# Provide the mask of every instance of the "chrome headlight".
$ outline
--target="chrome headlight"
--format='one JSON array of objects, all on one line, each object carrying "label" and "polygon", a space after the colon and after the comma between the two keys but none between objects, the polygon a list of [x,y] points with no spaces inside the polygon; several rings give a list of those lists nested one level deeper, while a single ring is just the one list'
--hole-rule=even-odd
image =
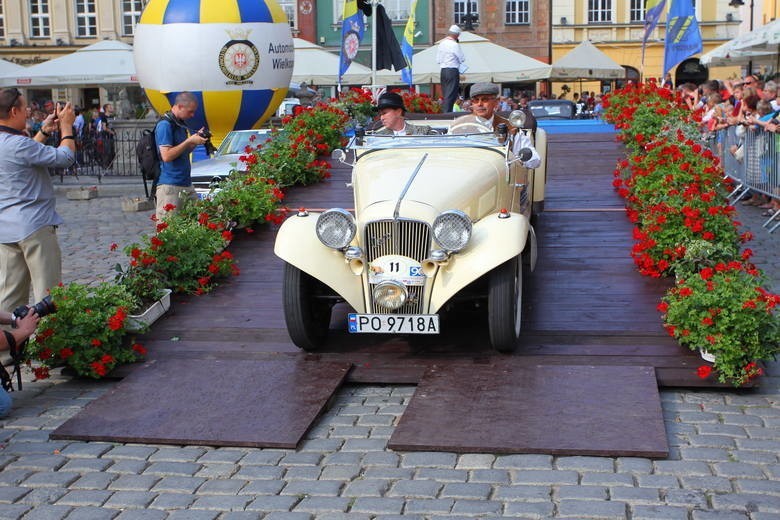
[{"label": "chrome headlight", "polygon": [[373,297],[376,304],[388,310],[396,310],[405,304],[408,298],[408,291],[406,287],[403,283],[393,280],[387,280],[376,285],[373,290]]},{"label": "chrome headlight", "polygon": [[318,218],[316,225],[316,233],[320,241],[328,247],[335,249],[342,249],[348,246],[356,234],[356,224],[354,218],[348,211],[339,208],[335,208],[323,212]]},{"label": "chrome headlight", "polygon": [[470,218],[463,212],[459,210],[447,210],[435,218],[433,225],[433,233],[436,240],[446,251],[457,252],[465,248],[471,238],[472,226]]}]

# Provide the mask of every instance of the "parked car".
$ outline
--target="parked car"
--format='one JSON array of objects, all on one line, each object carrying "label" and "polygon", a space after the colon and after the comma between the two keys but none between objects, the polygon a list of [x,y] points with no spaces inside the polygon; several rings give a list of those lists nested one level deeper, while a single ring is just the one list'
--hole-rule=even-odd
[{"label": "parked car", "polygon": [[[523,273],[535,269],[537,245],[531,216],[543,207],[546,135],[543,129],[536,130],[535,143],[543,165],[530,171],[492,131],[479,132],[475,127],[470,134],[414,136],[389,136],[369,135],[353,138],[348,154],[337,149],[335,157],[353,166],[354,214],[343,208],[333,208],[319,213],[302,211],[286,220],[277,234],[275,252],[284,262],[283,306],[289,334],[296,345],[307,351],[317,350],[326,340],[334,304],[345,301],[352,309],[344,326],[352,333],[435,334],[440,332],[439,313],[453,306],[485,302],[491,344],[497,351],[508,352],[515,348],[520,335]],[[451,121],[429,121],[430,126],[447,128]]]},{"label": "parked car", "polygon": [[211,158],[192,163],[191,177],[193,185],[199,194],[206,194],[222,180],[229,175],[232,170],[242,171],[247,166],[239,160],[240,156],[246,154],[247,145],[254,148],[258,145],[262,145],[270,135],[271,129],[254,129],[250,130],[236,130],[229,132],[217,150]]},{"label": "parked car", "polygon": [[531,100],[528,105],[536,119],[576,119],[578,112],[576,103],[569,100]]}]

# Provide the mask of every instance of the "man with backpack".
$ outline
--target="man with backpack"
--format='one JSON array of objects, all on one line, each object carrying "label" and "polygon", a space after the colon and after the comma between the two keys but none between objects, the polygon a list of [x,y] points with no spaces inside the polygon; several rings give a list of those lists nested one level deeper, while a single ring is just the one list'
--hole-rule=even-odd
[{"label": "man with backpack", "polygon": [[154,135],[160,158],[160,174],[157,185],[156,194],[156,217],[161,220],[169,211],[173,211],[188,199],[196,199],[197,195],[192,185],[191,178],[191,164],[189,155],[196,146],[205,144],[208,138],[204,133],[206,129],[202,128],[196,133],[190,134],[184,122],[193,117],[198,107],[198,100],[191,92],[182,92],[177,95],[170,111],[166,113],[156,125]]}]

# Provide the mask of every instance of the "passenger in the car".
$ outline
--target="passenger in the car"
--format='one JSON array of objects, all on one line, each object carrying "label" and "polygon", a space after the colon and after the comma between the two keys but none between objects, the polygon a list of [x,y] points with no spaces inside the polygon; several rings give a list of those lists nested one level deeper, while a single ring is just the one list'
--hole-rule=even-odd
[{"label": "passenger in the car", "polygon": [[507,119],[496,113],[499,101],[499,85],[492,83],[475,83],[470,90],[470,97],[472,114],[462,116],[454,120],[450,128],[450,133],[457,133],[457,127],[466,128],[481,125],[493,131],[498,133],[500,124],[505,124],[513,140],[512,149],[515,155],[519,157],[527,156],[527,153],[521,153],[521,150],[526,149],[530,150],[530,155],[527,159],[523,158],[523,162],[527,168],[537,168],[541,163],[541,159],[530,138],[523,132],[514,127]]},{"label": "passenger in the car", "polygon": [[438,132],[429,126],[421,125],[413,125],[407,122],[404,117],[406,110],[402,98],[399,94],[392,92],[387,92],[382,94],[379,98],[377,106],[382,127],[373,133],[376,135],[429,135],[438,134]]}]

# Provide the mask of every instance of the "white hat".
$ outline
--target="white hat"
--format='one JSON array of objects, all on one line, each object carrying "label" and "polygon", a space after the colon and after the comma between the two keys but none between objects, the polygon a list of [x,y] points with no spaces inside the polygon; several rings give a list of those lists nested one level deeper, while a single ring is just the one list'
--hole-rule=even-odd
[{"label": "white hat", "polygon": [[451,25],[448,31],[451,34],[461,35],[461,30],[459,26],[457,25]]}]

